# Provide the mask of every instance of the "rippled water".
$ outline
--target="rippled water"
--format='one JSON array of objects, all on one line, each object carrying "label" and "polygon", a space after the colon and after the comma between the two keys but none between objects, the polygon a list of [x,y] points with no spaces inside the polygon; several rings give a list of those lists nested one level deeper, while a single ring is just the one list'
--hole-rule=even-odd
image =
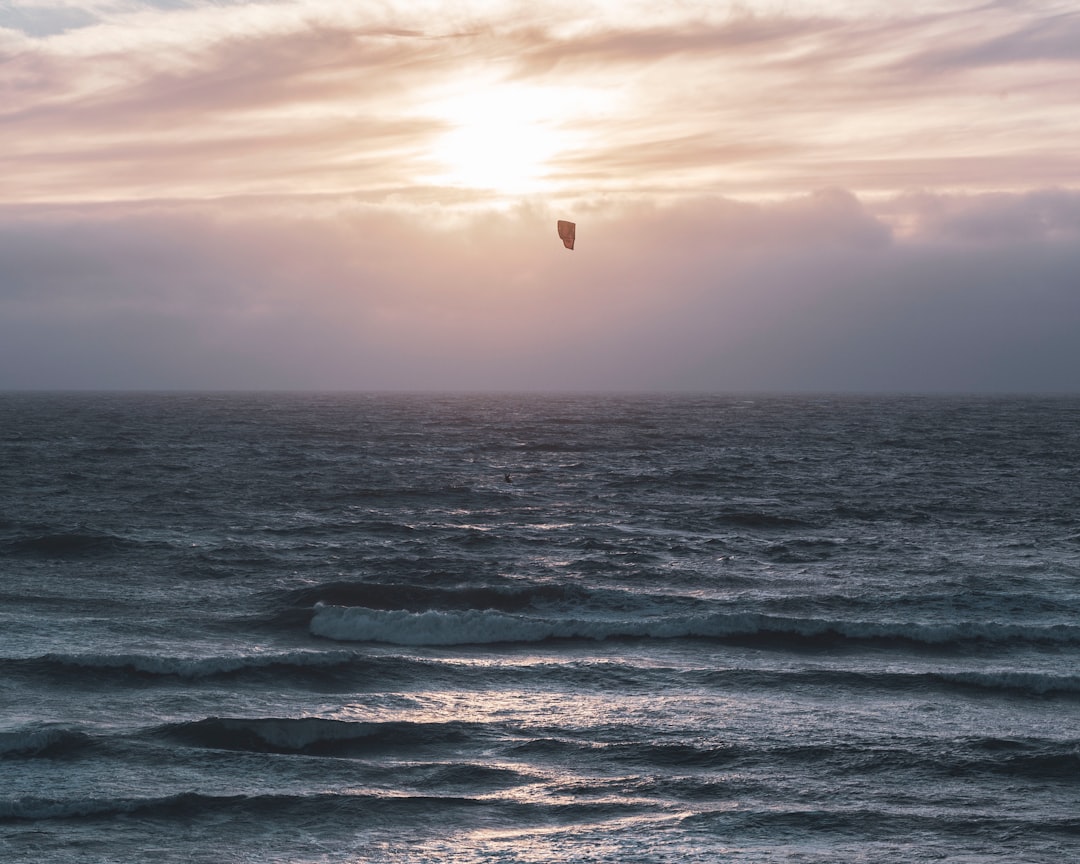
[{"label": "rippled water", "polygon": [[1080,399],[178,394],[0,394],[0,860],[22,862],[482,862],[537,861],[1066,862],[1080,855]]}]

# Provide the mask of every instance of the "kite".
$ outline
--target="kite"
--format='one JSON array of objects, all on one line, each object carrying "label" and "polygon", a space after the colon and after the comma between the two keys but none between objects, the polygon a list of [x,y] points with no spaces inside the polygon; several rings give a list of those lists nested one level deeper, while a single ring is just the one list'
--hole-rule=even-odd
[{"label": "kite", "polygon": [[567,249],[573,250],[574,246],[576,231],[576,223],[563,220],[558,220],[557,225],[558,235]]}]

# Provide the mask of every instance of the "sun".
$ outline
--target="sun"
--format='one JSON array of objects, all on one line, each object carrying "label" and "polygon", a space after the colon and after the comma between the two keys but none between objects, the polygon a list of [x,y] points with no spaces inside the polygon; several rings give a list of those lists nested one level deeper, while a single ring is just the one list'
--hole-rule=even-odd
[{"label": "sun", "polygon": [[526,194],[544,190],[553,184],[559,155],[573,146],[573,136],[565,129],[573,102],[560,89],[511,84],[476,84],[458,88],[432,101],[429,111],[447,127],[434,140],[428,157],[437,168],[429,179],[441,185],[487,191],[507,195]]}]

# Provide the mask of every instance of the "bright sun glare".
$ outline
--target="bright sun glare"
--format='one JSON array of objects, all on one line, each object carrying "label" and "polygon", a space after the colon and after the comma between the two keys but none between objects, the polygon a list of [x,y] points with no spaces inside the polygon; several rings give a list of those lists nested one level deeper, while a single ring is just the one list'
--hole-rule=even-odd
[{"label": "bright sun glare", "polygon": [[563,128],[576,106],[576,94],[554,88],[537,88],[518,85],[493,85],[487,84],[442,96],[431,106],[431,112],[448,125],[447,131],[437,138],[430,155],[439,167],[431,179],[440,184],[512,194],[535,192],[548,186],[557,156],[572,145],[572,135]]}]

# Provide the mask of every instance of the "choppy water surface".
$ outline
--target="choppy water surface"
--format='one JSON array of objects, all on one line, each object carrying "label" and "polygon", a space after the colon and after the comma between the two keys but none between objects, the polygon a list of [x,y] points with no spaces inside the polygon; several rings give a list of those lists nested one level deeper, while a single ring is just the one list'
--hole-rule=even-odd
[{"label": "choppy water surface", "polygon": [[291,395],[0,394],[0,859],[17,862],[716,862],[1065,862],[1080,855],[1080,399]]}]

